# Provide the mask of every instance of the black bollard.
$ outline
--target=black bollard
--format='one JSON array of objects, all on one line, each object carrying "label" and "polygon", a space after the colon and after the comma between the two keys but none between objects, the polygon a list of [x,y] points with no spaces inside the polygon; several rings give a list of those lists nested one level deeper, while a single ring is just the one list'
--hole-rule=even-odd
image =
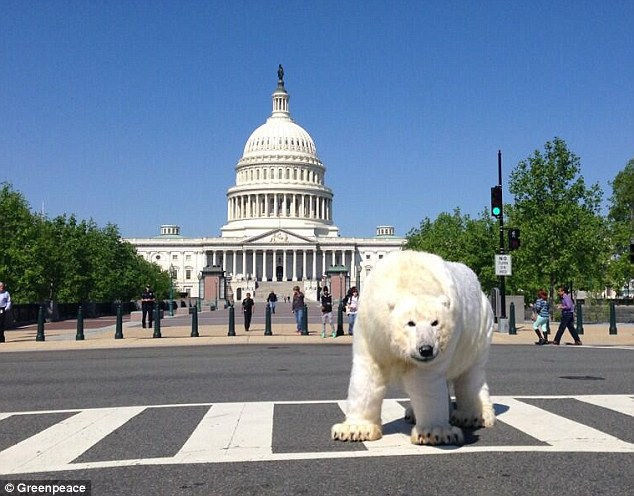
[{"label": "black bollard", "polygon": [[235,317],[234,306],[230,304],[229,309],[229,323],[228,336],[236,336],[235,329]]},{"label": "black bollard", "polygon": [[515,307],[514,302],[510,302],[509,323],[509,335],[516,335],[517,333],[516,323],[515,312]]},{"label": "black bollard", "polygon": [[37,330],[36,341],[45,341],[44,326],[44,305],[40,305],[38,313],[38,319]]},{"label": "black bollard", "polygon": [[615,308],[615,304],[614,302],[610,302],[610,319],[609,334],[612,335],[616,335],[617,333],[616,319]]},{"label": "black bollard", "polygon": [[271,319],[271,309],[269,305],[267,303],[265,313],[265,330],[264,335],[267,336],[271,336],[272,334]]},{"label": "black bollard", "polygon": [[191,332],[190,337],[199,337],[198,326],[198,312],[196,307],[194,307],[189,310],[192,310],[191,315],[192,313],[192,328]]},{"label": "black bollard", "polygon": [[581,303],[577,301],[577,333],[580,335],[584,334],[583,322],[582,307]]},{"label": "black bollard", "polygon": [[343,316],[343,305],[341,302],[338,307],[337,320],[337,328],[336,335],[337,337],[342,336],[344,335]]},{"label": "black bollard", "polygon": [[115,339],[123,339],[123,335],[122,328],[123,330],[122,321],[122,307],[121,303],[117,303],[116,316],[116,326]]},{"label": "black bollard", "polygon": [[84,332],[84,322],[82,306],[80,305],[78,308],[77,321],[77,325],[76,340],[83,340],[85,339]]},{"label": "black bollard", "polygon": [[308,328],[308,306],[304,304],[302,319],[302,328],[301,335],[305,335],[305,336],[309,335]]},{"label": "black bollard", "polygon": [[154,325],[154,329],[153,338],[160,338],[162,337],[161,333],[160,322],[160,306],[158,301],[156,301],[154,307],[155,316]]}]

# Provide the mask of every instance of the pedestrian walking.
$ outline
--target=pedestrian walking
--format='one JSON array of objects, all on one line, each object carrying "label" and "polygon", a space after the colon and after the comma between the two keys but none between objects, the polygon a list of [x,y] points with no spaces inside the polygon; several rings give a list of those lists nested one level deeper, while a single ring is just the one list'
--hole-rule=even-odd
[{"label": "pedestrian walking", "polygon": [[246,297],[242,300],[242,305],[244,317],[244,323],[245,331],[249,332],[251,322],[254,305],[254,301],[251,297],[250,293],[246,293]]},{"label": "pedestrian walking", "polygon": [[336,338],[336,332],[333,324],[332,315],[332,296],[330,295],[327,287],[324,287],[321,292],[320,300],[321,304],[322,318],[322,330],[321,337],[324,338],[326,337],[326,323],[329,323],[331,328],[331,337]]},{"label": "pedestrian walking", "polygon": [[149,319],[149,328],[152,328],[153,318],[153,313],[155,301],[155,295],[153,291],[150,286],[146,284],[145,290],[142,294],[141,298],[142,312],[142,327],[146,329],[146,315]]},{"label": "pedestrian walking", "polygon": [[560,340],[566,328],[568,329],[575,343],[569,343],[576,345],[583,345],[578,335],[574,326],[574,304],[571,297],[566,289],[561,286],[558,290],[558,294],[561,300],[561,304],[558,304],[558,308],[561,309],[561,317],[559,327],[552,344],[556,345],[560,345]]},{"label": "pedestrian walking", "polygon": [[300,290],[299,286],[293,286],[292,309],[293,314],[294,312],[296,323],[296,332],[300,335],[302,328],[302,324],[304,309],[304,294]]},{"label": "pedestrian walking", "polygon": [[349,326],[348,331],[348,335],[352,336],[354,332],[354,326],[358,309],[358,291],[355,286],[349,289],[349,296],[346,297],[346,313],[348,317]]},{"label": "pedestrian walking", "polygon": [[275,314],[275,310],[277,299],[277,298],[276,294],[272,291],[271,291],[267,298],[267,302],[269,306],[270,310],[272,314]]},{"label": "pedestrian walking", "polygon": [[547,328],[550,316],[549,310],[550,310],[548,299],[548,296],[545,290],[540,289],[537,294],[537,299],[532,307],[533,313],[532,317],[533,321],[533,328],[537,335],[539,340],[534,344],[541,345],[549,344],[547,337]]},{"label": "pedestrian walking", "polygon": [[6,322],[6,316],[8,312],[11,308],[11,300],[10,293],[6,290],[3,282],[0,282],[0,343],[5,342],[5,334],[4,334]]}]

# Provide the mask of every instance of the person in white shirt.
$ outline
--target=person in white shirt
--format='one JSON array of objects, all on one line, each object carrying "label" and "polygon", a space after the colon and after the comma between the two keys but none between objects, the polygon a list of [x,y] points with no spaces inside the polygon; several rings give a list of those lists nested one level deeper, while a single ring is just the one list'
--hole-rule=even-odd
[{"label": "person in white shirt", "polygon": [[349,292],[349,294],[346,298],[346,312],[348,316],[349,325],[348,332],[349,335],[352,336],[354,331],[354,326],[358,309],[358,292],[356,287],[352,287]]},{"label": "person in white shirt", "polygon": [[0,281],[0,343],[5,342],[5,336],[4,334],[6,313],[10,310],[11,306],[11,301],[10,292],[6,291],[4,283]]}]

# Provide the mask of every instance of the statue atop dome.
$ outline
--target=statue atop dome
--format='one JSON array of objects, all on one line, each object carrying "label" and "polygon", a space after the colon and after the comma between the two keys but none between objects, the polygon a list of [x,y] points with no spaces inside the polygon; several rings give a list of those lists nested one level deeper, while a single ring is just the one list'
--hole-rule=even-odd
[{"label": "statue atop dome", "polygon": [[284,82],[283,79],[284,75],[284,71],[282,66],[283,65],[279,64],[277,73],[278,75],[278,85],[284,86]]}]

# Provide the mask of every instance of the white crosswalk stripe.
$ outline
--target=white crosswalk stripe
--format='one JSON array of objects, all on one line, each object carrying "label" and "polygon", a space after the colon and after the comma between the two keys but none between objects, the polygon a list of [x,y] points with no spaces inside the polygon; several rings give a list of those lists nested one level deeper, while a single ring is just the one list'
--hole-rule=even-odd
[{"label": "white crosswalk stripe", "polygon": [[[503,444],[494,446],[475,443],[459,447],[449,446],[434,447],[411,445],[407,428],[387,429],[379,441],[360,443],[358,450],[340,451],[275,452],[273,445],[274,433],[274,414],[276,405],[297,405],[309,407],[316,404],[338,404],[342,411],[340,417],[331,419],[335,422],[342,420],[345,401],[297,401],[275,402],[200,403],[188,405],[158,405],[72,410],[17,412],[0,413],[0,421],[33,414],[72,413],[75,414],[0,452],[0,471],[2,475],[142,465],[267,461],[334,458],[489,452],[607,452],[634,453],[634,444],[579,422],[554,414],[522,400],[573,399],[630,417],[634,417],[634,400],[631,395],[529,396],[493,396],[491,399],[502,408],[497,417],[499,421],[538,441],[529,445]],[[145,410],[151,408],[181,408],[190,406],[209,407],[175,456],[118,460],[75,462],[81,455]],[[382,425],[401,422],[405,410],[401,403],[404,399],[385,399],[382,411]],[[307,435],[312,427],[310,422],[306,422]],[[330,432],[324,431],[323,436],[327,440]]]}]

